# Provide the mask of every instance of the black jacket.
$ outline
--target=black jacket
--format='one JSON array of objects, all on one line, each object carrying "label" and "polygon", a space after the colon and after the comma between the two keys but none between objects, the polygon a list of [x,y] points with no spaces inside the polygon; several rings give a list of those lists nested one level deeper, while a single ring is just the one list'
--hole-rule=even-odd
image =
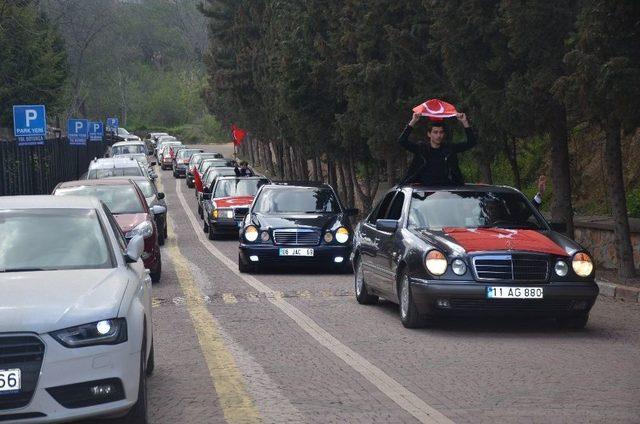
[{"label": "black jacket", "polygon": [[[418,182],[425,185],[434,185],[433,181],[425,181],[425,174],[427,174],[425,168],[434,150],[427,140],[415,143],[408,140],[413,128],[407,125],[397,141],[404,148],[414,154],[414,158],[405,177],[401,180],[400,185],[414,182]],[[443,158],[444,162],[440,168],[444,170],[445,174],[442,179],[447,181],[446,185],[464,185],[464,178],[459,167],[457,154],[470,149],[476,145],[476,138],[471,128],[465,128],[466,137],[467,139],[465,143],[445,143],[438,149],[440,154],[438,156]]]}]

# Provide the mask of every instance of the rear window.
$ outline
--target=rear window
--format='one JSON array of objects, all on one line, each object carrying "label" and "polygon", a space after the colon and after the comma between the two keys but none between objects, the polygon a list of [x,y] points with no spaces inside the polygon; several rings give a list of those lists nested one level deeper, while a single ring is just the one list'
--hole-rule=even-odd
[{"label": "rear window", "polygon": [[253,212],[264,213],[336,213],[340,212],[340,207],[337,199],[332,190],[327,188],[299,187],[279,187],[275,188],[264,189],[256,200],[253,210]]},{"label": "rear window", "polygon": [[113,146],[111,150],[112,156],[119,155],[131,154],[142,153],[146,153],[146,150],[144,146],[140,144],[141,145],[135,144],[137,145],[129,145]]},{"label": "rear window", "polygon": [[145,213],[145,210],[137,193],[134,187],[130,185],[100,185],[98,186],[83,186],[60,188],[55,191],[53,195],[62,195],[93,196],[104,202],[113,214],[122,214]]},{"label": "rear window", "polygon": [[126,176],[144,176],[142,169],[136,166],[137,167],[115,168],[95,169],[88,171],[87,179],[100,179],[109,177]]}]

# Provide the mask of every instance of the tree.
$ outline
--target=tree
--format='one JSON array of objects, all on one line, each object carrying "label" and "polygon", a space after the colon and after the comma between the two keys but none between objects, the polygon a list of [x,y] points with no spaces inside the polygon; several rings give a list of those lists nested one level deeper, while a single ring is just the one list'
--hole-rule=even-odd
[{"label": "tree", "polygon": [[609,201],[613,214],[619,277],[632,277],[635,272],[627,212],[621,154],[621,134],[623,130],[635,130],[640,120],[640,27],[638,18],[640,14],[640,3],[634,0],[622,0],[614,2],[606,0],[585,0],[578,18],[577,36],[572,49],[564,58],[571,72],[558,80],[555,91],[577,118],[603,129],[605,136],[604,142],[606,177]]}]

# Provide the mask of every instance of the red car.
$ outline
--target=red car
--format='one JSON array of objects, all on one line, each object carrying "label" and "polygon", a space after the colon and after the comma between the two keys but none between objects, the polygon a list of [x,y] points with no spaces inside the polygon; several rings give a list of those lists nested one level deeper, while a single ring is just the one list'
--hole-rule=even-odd
[{"label": "red car", "polygon": [[[154,214],[161,214],[166,212],[166,208],[157,204],[150,209],[142,192],[133,181],[126,179],[96,179],[94,180],[83,180],[66,182],[58,184],[52,194],[61,196],[68,195],[93,196],[104,202],[115,218],[127,242],[134,236],[139,234],[144,237],[145,244],[142,256],[145,267],[150,270],[150,275],[153,282],[159,282],[161,274],[161,256],[158,239],[158,231],[154,218]],[[124,242],[122,246],[123,252],[126,248]]]},{"label": "red car", "polygon": [[209,239],[214,240],[218,234],[232,234],[237,235],[242,222],[247,214],[249,209],[258,190],[263,185],[271,182],[264,177],[219,177],[215,183],[210,193],[205,193],[203,197],[203,217],[204,223],[203,230],[209,234]]}]

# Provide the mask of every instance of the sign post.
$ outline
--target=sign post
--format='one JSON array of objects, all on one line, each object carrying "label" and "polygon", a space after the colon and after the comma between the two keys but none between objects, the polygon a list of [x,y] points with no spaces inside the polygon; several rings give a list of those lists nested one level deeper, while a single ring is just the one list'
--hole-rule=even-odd
[{"label": "sign post", "polygon": [[93,122],[89,122],[89,140],[92,141],[101,141],[103,140],[104,132],[103,122],[101,121],[91,121]]},{"label": "sign post", "polygon": [[46,121],[46,113],[44,105],[13,105],[14,136],[18,139],[18,146],[43,145],[47,130]]},{"label": "sign post", "polygon": [[70,145],[77,145],[79,146],[86,145],[89,131],[89,127],[88,120],[84,119],[69,119],[67,131]]}]

